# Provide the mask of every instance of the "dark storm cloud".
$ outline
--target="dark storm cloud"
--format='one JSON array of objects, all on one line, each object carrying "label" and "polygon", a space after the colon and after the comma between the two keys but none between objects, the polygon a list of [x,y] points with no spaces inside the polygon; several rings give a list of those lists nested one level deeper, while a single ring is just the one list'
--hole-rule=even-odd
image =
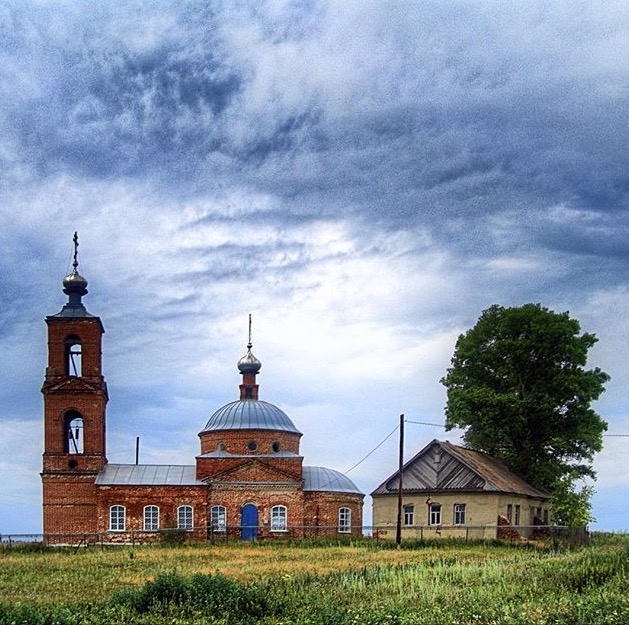
[{"label": "dark storm cloud", "polygon": [[[392,33],[381,33],[388,48],[388,68],[378,49],[339,50],[339,67],[349,67],[362,52],[373,74],[356,76],[355,96],[363,104],[340,114],[314,76],[303,95],[288,106],[266,101],[258,108],[249,104],[260,68],[254,55],[237,58],[226,27],[232,17],[223,6],[206,12],[201,5],[187,4],[179,14],[168,4],[161,6],[177,27],[164,28],[162,37],[139,46],[128,33],[141,10],[134,3],[125,18],[132,20],[126,34],[107,39],[96,34],[98,24],[110,32],[122,19],[116,10],[87,3],[84,14],[69,12],[76,37],[59,28],[60,16],[47,22],[35,9],[5,11],[5,31],[12,33],[3,46],[3,58],[28,87],[4,105],[5,128],[16,146],[17,158],[47,176],[63,170],[103,178],[118,176],[157,177],[176,191],[183,185],[231,184],[238,170],[242,181],[287,200],[304,199],[298,210],[310,214],[326,212],[325,198],[341,188],[356,210],[392,228],[465,214],[470,218],[504,210],[564,202],[610,210],[627,206],[629,159],[623,147],[629,138],[625,116],[628,94],[606,87],[606,74],[568,47],[575,45],[575,34],[560,30],[565,11],[514,9],[514,16],[499,10],[487,21],[490,8],[456,4],[446,13],[430,4],[412,9],[404,5],[411,27],[391,17]],[[303,50],[303,63],[324,63],[310,47],[315,34],[334,12],[324,3],[289,4],[274,14],[249,6],[236,15],[257,21],[259,42],[277,54],[293,45]],[[540,47],[553,40],[545,56],[514,32],[516,19],[535,28]],[[604,34],[591,26],[593,41],[580,41],[595,48]],[[406,92],[406,96],[387,99],[386,92]],[[422,38],[435,43],[432,51]],[[614,66],[606,69],[614,79]]]}]

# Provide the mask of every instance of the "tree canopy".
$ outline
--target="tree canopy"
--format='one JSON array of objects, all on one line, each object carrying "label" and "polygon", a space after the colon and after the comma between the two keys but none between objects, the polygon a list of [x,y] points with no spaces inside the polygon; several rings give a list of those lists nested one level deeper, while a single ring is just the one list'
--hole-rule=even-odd
[{"label": "tree canopy", "polygon": [[580,324],[567,313],[556,313],[538,304],[527,304],[520,307],[506,308],[495,305],[483,311],[475,326],[458,338],[450,367],[441,382],[447,387],[446,429],[465,428],[464,440],[469,447],[486,452],[503,460],[512,471],[533,485],[552,491],[581,477],[594,477],[592,462],[594,454],[602,449],[602,436],[608,425],[589,405],[602,394],[609,375],[598,368],[585,369],[589,349],[598,341],[594,334],[580,332]]}]

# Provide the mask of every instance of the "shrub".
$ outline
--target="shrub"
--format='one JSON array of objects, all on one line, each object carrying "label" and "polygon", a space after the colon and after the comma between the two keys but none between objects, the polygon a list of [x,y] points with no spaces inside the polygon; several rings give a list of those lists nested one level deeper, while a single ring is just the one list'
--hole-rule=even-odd
[{"label": "shrub", "polygon": [[253,623],[268,612],[270,605],[261,589],[253,585],[241,583],[227,578],[219,574],[215,575],[196,574],[188,579],[175,573],[165,573],[146,583],[142,588],[123,591],[114,596],[110,605],[126,607],[139,614],[182,612],[187,614],[198,613],[208,614],[216,618],[226,618],[231,623]]}]

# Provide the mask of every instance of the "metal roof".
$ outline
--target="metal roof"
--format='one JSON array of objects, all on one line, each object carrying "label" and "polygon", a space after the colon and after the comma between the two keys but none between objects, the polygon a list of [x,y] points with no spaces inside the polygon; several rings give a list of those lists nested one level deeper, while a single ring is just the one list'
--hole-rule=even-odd
[{"label": "metal roof", "polygon": [[244,399],[229,403],[218,410],[210,417],[203,431],[246,429],[256,429],[286,431],[301,434],[286,414],[275,405],[257,399]]},{"label": "metal roof", "polygon": [[[409,461],[404,464],[402,471],[404,492],[497,492],[523,495],[535,498],[548,499],[549,494],[532,486],[513,473],[499,460],[487,454],[466,448],[444,441],[433,440]],[[398,470],[370,494],[375,495],[391,494],[398,492],[399,472]]]},{"label": "metal roof", "polygon": [[338,471],[324,467],[310,466],[303,466],[304,491],[319,491],[336,492],[353,493],[361,495],[363,494],[353,482],[351,479]]},{"label": "metal roof", "polygon": [[[101,486],[205,486],[204,482],[196,479],[196,467],[192,465],[149,465],[107,464],[100,472],[96,479],[96,485]],[[319,491],[363,494],[349,478],[338,471],[323,467],[303,466],[303,491]]]},{"label": "metal roof", "polygon": [[202,481],[196,479],[196,467],[192,465],[150,465],[108,464],[99,472],[95,483],[100,486],[119,485],[164,486],[187,486],[204,485]]}]

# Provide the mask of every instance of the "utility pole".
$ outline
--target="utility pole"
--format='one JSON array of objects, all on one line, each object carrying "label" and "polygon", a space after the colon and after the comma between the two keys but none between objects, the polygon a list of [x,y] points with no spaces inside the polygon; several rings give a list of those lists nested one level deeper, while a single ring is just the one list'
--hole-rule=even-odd
[{"label": "utility pole", "polygon": [[397,515],[396,538],[396,545],[399,550],[401,543],[402,513],[403,481],[402,475],[404,452],[404,414],[400,414],[399,433],[399,439],[398,488]]}]

